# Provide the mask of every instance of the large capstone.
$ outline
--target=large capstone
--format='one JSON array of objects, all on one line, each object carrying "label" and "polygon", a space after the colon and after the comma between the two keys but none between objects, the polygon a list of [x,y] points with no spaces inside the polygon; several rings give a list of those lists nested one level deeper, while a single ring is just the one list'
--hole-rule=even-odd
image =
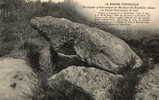
[{"label": "large capstone", "polygon": [[[128,67],[134,68],[139,67],[142,65],[142,61],[128,45],[122,40],[118,38],[107,32],[105,32],[99,29],[86,26],[87,25],[72,22],[69,20],[62,18],[56,18],[49,16],[45,17],[37,17],[31,20],[31,23],[33,27],[37,30],[38,30],[39,34],[43,37],[48,41],[52,43],[53,47],[57,48],[64,44],[68,42],[73,41],[72,46],[74,47],[76,54],[80,56],[82,60],[88,63],[93,66],[98,66],[99,68],[115,72],[119,72],[119,70]],[[134,61],[134,65],[130,64],[130,63],[133,59]],[[131,65],[133,66],[128,66]]]}]

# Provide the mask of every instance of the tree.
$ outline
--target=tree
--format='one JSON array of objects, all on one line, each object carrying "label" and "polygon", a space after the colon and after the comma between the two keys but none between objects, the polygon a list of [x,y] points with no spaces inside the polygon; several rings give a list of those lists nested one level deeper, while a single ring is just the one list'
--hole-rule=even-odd
[{"label": "tree", "polygon": [[20,10],[23,5],[25,1],[23,0],[1,0],[0,4],[0,8],[1,12],[2,21],[11,21],[13,19],[17,19],[15,17],[19,8]]}]

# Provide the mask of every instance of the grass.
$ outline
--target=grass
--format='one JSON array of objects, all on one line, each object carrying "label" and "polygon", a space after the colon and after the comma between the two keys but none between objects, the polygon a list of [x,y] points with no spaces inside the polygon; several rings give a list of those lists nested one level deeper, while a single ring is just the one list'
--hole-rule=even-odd
[{"label": "grass", "polygon": [[[14,50],[16,46],[20,44],[21,45],[26,41],[30,39],[35,39],[42,40],[41,38],[33,28],[31,28],[30,23],[29,24],[31,18],[39,16],[52,16],[61,18],[62,17],[69,19],[73,21],[83,23],[90,24],[90,26],[100,27],[102,29],[111,33],[118,33],[118,30],[115,30],[109,27],[101,26],[97,26],[96,24],[90,23],[89,23],[79,15],[73,10],[66,6],[64,6],[61,2],[60,4],[46,3],[35,2],[35,3],[31,2],[29,3],[25,3],[20,7],[24,7],[22,8],[16,9],[19,11],[14,14],[14,18],[10,17],[3,21],[1,19],[0,26],[0,56],[4,56],[10,53]],[[54,84],[52,88],[49,87],[47,81],[46,72],[41,71],[39,68],[40,66],[39,61],[39,57],[40,55],[37,49],[36,45],[34,45],[30,44],[28,51],[28,57],[32,67],[34,70],[38,75],[38,83],[37,87],[33,92],[32,100],[57,100],[55,99],[62,100],[93,100],[92,96],[85,91],[81,88],[65,80],[60,81],[56,80],[54,80]],[[148,62],[147,57],[150,56],[154,57],[156,59],[159,57],[154,54],[152,56],[152,51],[149,50],[150,47],[146,47],[143,45],[136,47],[138,43],[144,42],[142,41],[126,41],[130,46],[134,47],[137,54],[144,59],[145,63],[141,69],[134,70],[130,70],[136,61],[132,58],[122,71],[124,73],[124,77],[119,79],[112,84],[112,88],[110,90],[111,96],[111,100],[132,100],[136,99],[134,98],[136,93],[136,87],[141,78],[140,76],[144,73],[146,73],[151,67]],[[70,47],[70,44],[65,44],[66,47],[62,46],[60,47],[63,49]],[[74,51],[67,51],[68,55]]]},{"label": "grass", "polygon": [[144,63],[140,68],[132,70],[131,69],[135,62],[135,58],[134,60],[133,56],[129,63],[127,63],[126,67],[129,69],[124,69],[124,73],[122,78],[118,78],[120,79],[114,81],[112,85],[112,87],[110,90],[111,97],[110,100],[135,100],[135,96],[137,92],[136,90],[136,86],[140,83],[139,82],[145,73],[146,73],[152,68],[153,68],[151,64],[150,63],[149,64],[150,60],[145,58],[144,60],[143,58],[144,62]]},{"label": "grass", "polygon": [[[15,16],[6,17],[3,19],[0,18],[0,56],[4,56],[10,53],[11,53],[12,49],[13,51],[17,45],[17,43],[23,43],[29,39],[31,39],[35,38],[41,40],[42,40],[37,33],[30,25],[30,20],[35,17],[50,16],[52,16],[60,18],[64,17],[65,18],[72,20],[72,21],[85,22],[83,18],[80,15],[63,3],[57,3],[57,4],[50,2],[38,2],[40,1],[34,2],[20,2],[20,0],[11,0],[8,2],[8,5],[12,5],[12,7],[15,9],[10,9],[8,13],[13,15]],[[10,1],[14,2],[14,4],[10,4],[12,2]],[[18,4],[18,6],[13,5],[16,4]],[[0,16],[3,17],[3,15]]]}]

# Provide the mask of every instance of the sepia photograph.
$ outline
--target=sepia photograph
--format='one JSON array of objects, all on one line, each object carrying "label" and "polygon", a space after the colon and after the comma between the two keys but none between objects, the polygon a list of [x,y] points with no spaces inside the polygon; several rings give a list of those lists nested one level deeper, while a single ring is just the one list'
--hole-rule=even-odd
[{"label": "sepia photograph", "polygon": [[159,100],[159,0],[0,0],[0,100]]}]

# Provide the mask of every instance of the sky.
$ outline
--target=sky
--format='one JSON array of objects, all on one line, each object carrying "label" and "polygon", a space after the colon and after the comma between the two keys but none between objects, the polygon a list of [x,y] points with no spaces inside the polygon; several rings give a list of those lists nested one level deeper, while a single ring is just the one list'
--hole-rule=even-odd
[{"label": "sky", "polygon": [[[63,0],[51,0],[51,1],[56,3],[65,1]],[[46,2],[50,0],[41,0],[42,2]],[[38,1],[36,0],[31,0],[34,1]]]},{"label": "sky", "polygon": [[[84,9],[80,7],[85,6],[98,6],[96,5],[100,6],[99,5],[101,6],[105,4],[106,3],[112,2],[117,3],[115,2],[119,3],[118,2],[122,3],[120,2],[129,3],[139,3],[141,7],[142,6],[151,6],[155,7],[155,9],[147,11],[143,11],[146,12],[148,12],[151,16],[150,15],[151,19],[151,23],[147,24],[135,25],[137,24],[132,25],[131,27],[139,28],[143,27],[142,28],[150,27],[151,28],[155,28],[159,29],[159,12],[158,14],[159,10],[159,0],[65,0],[65,1],[69,2],[67,1],[72,1],[74,2],[69,5],[72,5],[73,9],[76,9],[78,13],[82,14],[82,15],[90,20],[94,20],[95,18],[95,16],[94,16],[96,12],[96,10],[94,9]],[[60,2],[64,2],[64,0],[56,0],[52,0],[52,2],[56,3]],[[50,1],[48,0],[40,0],[44,2]],[[37,0],[32,0],[35,1]],[[79,5],[81,6],[78,6]]]}]

